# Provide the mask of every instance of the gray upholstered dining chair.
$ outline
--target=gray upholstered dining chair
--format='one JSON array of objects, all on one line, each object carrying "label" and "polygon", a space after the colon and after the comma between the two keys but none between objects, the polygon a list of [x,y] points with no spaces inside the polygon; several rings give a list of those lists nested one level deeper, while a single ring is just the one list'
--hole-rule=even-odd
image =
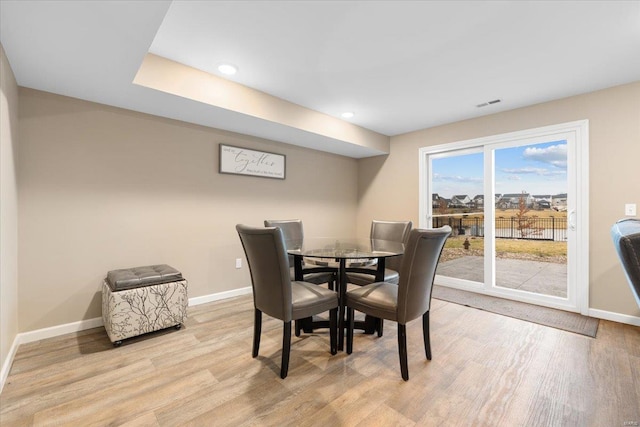
[{"label": "gray upholstered dining chair", "polygon": [[452,230],[448,225],[437,229],[415,229],[410,232],[401,267],[398,285],[385,282],[374,283],[353,289],[346,293],[347,319],[348,323],[347,340],[347,353],[351,354],[353,349],[354,309],[375,317],[398,322],[398,348],[402,378],[406,381],[409,379],[408,370],[406,336],[406,324],[411,321],[421,316],[423,320],[423,336],[426,358],[431,361],[431,350],[429,330],[429,317],[432,289],[436,270],[443,247]]},{"label": "gray upholstered dining chair", "polygon": [[[375,239],[406,243],[410,231],[412,227],[412,221],[387,221],[373,220],[371,225],[370,238]],[[375,278],[376,266],[371,267],[347,270],[347,274],[348,282],[361,286],[375,282]],[[386,259],[384,281],[397,284],[399,280],[399,271],[402,260],[402,256],[398,256]],[[361,272],[364,270],[370,270],[370,272]]]},{"label": "gray upholstered dining chair", "polygon": [[[412,221],[391,221],[373,220],[371,226],[370,235],[370,239],[386,240],[395,242],[406,243],[412,227]],[[376,282],[375,278],[377,266],[353,268],[347,269],[347,282],[361,286]],[[384,282],[397,284],[399,280],[399,271],[402,261],[402,255],[400,256],[390,257],[385,260]],[[382,319],[376,319],[374,325],[379,337],[382,337],[384,325]]]},{"label": "gray upholstered dining chair", "polygon": [[612,239],[629,284],[639,307],[640,307],[640,219],[634,218],[626,218],[616,222],[611,230]]},{"label": "gray upholstered dining chair", "polygon": [[257,358],[259,350],[262,320],[262,313],[284,321],[281,371],[280,375],[283,379],[287,377],[291,342],[291,321],[312,316],[330,310],[330,354],[337,354],[337,318],[338,298],[337,293],[311,283],[291,280],[282,230],[276,227],[256,228],[238,224],[236,228],[246,255],[252,281],[254,305],[254,335],[252,356]]},{"label": "gray upholstered dining chair", "polygon": [[[304,238],[304,234],[302,221],[298,219],[293,219],[291,220],[265,220],[264,223],[265,227],[278,227],[282,230],[287,248],[293,241],[302,244]],[[304,281],[317,284],[329,283],[329,289],[334,289],[337,271],[333,271],[325,272],[308,272],[304,274]],[[295,280],[295,274],[293,265],[294,259],[293,255],[288,255],[288,259],[290,268],[290,274],[291,280]],[[325,266],[322,270],[328,270]],[[302,269],[305,269],[304,264]]]}]

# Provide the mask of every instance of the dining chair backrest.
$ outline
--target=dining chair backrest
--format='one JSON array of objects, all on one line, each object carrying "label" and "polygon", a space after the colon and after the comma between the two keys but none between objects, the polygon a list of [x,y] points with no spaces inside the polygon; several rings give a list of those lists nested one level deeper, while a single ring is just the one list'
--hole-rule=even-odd
[{"label": "dining chair backrest", "polygon": [[639,307],[640,307],[640,219],[636,218],[628,218],[617,221],[611,229],[611,234],[615,248],[633,294]]},{"label": "dining chair backrest", "polygon": [[239,224],[236,228],[245,252],[251,276],[255,308],[272,317],[288,322],[292,320],[292,290],[286,249],[282,229],[275,227],[257,228]]},{"label": "dining chair backrest", "polygon": [[[373,220],[371,226],[370,238],[372,239],[387,240],[406,244],[412,225],[412,221],[387,221]],[[397,271],[401,268],[402,256],[397,257],[391,257],[386,260],[386,268]]]},{"label": "dining chair backrest", "polygon": [[397,322],[404,324],[421,316],[430,310],[431,294],[436,270],[442,250],[452,228],[448,226],[435,229],[415,229],[410,231],[408,241],[405,246],[405,250],[400,272],[397,306]]},{"label": "dining chair backrest", "polygon": [[[264,223],[265,227],[279,227],[282,231],[287,249],[289,244],[295,242],[302,244],[304,238],[303,225],[301,220],[297,219],[290,220],[265,220]],[[293,267],[293,256],[288,254],[289,265]]]}]

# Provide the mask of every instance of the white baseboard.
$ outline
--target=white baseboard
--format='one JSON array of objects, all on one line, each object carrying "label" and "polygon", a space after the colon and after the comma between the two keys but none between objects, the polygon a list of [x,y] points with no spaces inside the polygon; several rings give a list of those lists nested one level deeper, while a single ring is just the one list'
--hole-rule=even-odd
[{"label": "white baseboard", "polygon": [[252,293],[252,289],[249,285],[249,287],[241,288],[202,296],[189,299],[189,306],[193,306],[207,303],[215,301],[221,300]]},{"label": "white baseboard", "polygon": [[601,319],[608,320],[620,323],[628,324],[636,326],[640,326],[640,317],[628,315],[596,309],[590,308],[588,311],[588,316]]},{"label": "white baseboard", "polygon": [[[16,353],[20,345],[44,339],[103,326],[103,321],[101,317],[69,323],[41,329],[17,334],[15,338],[8,354],[2,366],[0,373],[0,392],[2,391],[14,359]],[[191,298],[189,300],[189,306],[193,306],[243,295],[249,294],[253,291],[251,287],[246,287],[233,290]]]},{"label": "white baseboard", "polygon": [[19,345],[19,336],[16,336],[13,342],[5,360],[2,366],[2,370],[0,372],[0,393],[1,393],[9,373],[13,361]]},{"label": "white baseboard", "polygon": [[70,323],[18,334],[19,344],[23,344],[54,337],[66,334],[103,326],[102,317],[98,318],[94,318]]}]

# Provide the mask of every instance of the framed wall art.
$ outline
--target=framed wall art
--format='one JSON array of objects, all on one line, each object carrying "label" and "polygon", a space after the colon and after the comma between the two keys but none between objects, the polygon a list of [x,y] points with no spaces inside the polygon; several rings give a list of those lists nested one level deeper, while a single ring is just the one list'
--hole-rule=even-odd
[{"label": "framed wall art", "polygon": [[244,175],[285,180],[286,170],[286,155],[254,150],[223,144],[219,144],[219,173],[229,174]]}]

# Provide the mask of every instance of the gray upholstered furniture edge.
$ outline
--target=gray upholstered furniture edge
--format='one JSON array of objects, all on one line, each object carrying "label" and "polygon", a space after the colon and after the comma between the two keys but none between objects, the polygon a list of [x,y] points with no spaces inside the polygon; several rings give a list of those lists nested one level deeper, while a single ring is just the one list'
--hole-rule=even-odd
[{"label": "gray upholstered furniture edge", "polygon": [[639,307],[640,307],[640,219],[634,218],[628,218],[617,221],[613,226],[611,230],[612,237],[616,250],[629,284]]}]

